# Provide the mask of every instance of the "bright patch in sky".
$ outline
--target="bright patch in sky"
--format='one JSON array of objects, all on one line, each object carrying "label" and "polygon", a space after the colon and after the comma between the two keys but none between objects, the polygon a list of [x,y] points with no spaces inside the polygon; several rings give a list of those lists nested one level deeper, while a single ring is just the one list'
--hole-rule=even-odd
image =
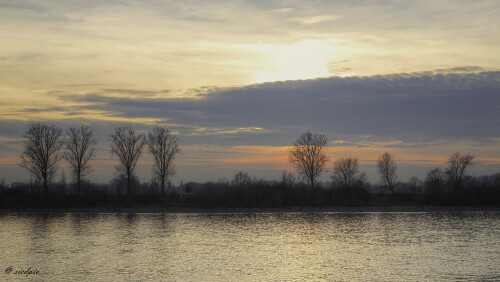
[{"label": "bright patch in sky", "polygon": [[333,55],[333,48],[328,44],[324,42],[316,40],[304,40],[293,44],[282,46],[256,46],[255,49],[264,53],[269,59],[271,67],[271,71],[258,71],[254,82],[258,83],[276,81],[307,79],[322,77],[326,77],[330,75],[328,68],[329,63]]}]

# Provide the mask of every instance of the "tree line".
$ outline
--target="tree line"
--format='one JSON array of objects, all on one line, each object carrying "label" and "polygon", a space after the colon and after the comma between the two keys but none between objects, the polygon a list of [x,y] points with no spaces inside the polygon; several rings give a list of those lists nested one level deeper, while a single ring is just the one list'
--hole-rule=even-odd
[{"label": "tree line", "polygon": [[[55,175],[58,163],[62,159],[66,160],[71,170],[79,194],[81,194],[81,185],[83,178],[93,171],[91,162],[95,156],[95,148],[97,141],[93,134],[93,129],[84,125],[67,129],[64,136],[61,128],[54,125],[35,123],[26,132],[23,136],[25,140],[21,157],[22,161],[21,166],[27,169],[37,181],[43,185],[44,192],[48,194],[48,188]],[[165,186],[169,178],[175,174],[174,159],[180,151],[177,137],[165,128],[157,127],[151,130],[148,134],[140,133],[129,127],[116,127],[110,136],[111,140],[109,148],[113,156],[118,158],[119,163],[116,167],[117,175],[126,182],[127,192],[130,196],[132,184],[136,179],[134,171],[145,146],[148,148],[154,160],[152,170],[153,177],[161,186],[162,195],[164,194]],[[326,170],[328,162],[326,151],[328,140],[324,134],[312,133],[308,131],[300,135],[290,148],[289,153],[289,161],[308,184],[313,189],[320,174]],[[457,151],[448,158],[448,168],[444,171],[439,168],[432,169],[427,175],[426,182],[434,189],[440,189],[446,185],[458,190],[462,185],[467,171],[473,164],[474,157],[469,154],[462,155]],[[355,157],[337,158],[333,164],[332,179],[338,186],[348,188],[366,181],[366,174],[360,172],[358,159]],[[387,151],[378,156],[377,169],[381,183],[393,194],[397,180],[397,167],[394,156]],[[235,179],[244,177],[237,174]],[[418,179],[412,181],[418,183]]]},{"label": "tree line", "polygon": [[[54,125],[48,125],[40,123],[35,123],[28,129],[24,135],[23,151],[21,155],[21,167],[26,168],[38,183],[43,185],[44,194],[49,194],[49,186],[55,177],[57,166],[62,159],[66,160],[71,170],[79,194],[80,196],[83,178],[92,172],[92,161],[95,156],[95,147],[97,142],[92,129],[85,125],[69,128],[64,136],[62,129]],[[167,179],[175,174],[175,167],[173,161],[180,150],[177,137],[172,132],[165,128],[157,127],[148,132],[148,135],[136,131],[130,127],[116,127],[110,136],[111,140],[109,146],[111,155],[118,158],[119,163],[116,167],[116,171],[119,178],[126,180],[127,194],[130,195],[132,185],[136,177],[134,171],[145,146],[153,157],[153,166],[152,170],[153,178],[160,183],[163,195]]]},{"label": "tree line", "polygon": [[[454,153],[447,159],[447,168],[433,168],[428,172],[424,182],[413,176],[406,184],[398,181],[396,159],[390,152],[382,152],[377,159],[377,171],[380,177],[379,186],[372,186],[366,179],[366,173],[361,171],[357,157],[337,158],[332,162],[330,183],[326,185],[318,180],[320,175],[328,170],[330,161],[326,152],[328,141],[325,135],[308,132],[301,134],[289,149],[289,160],[300,177],[284,170],[279,180],[269,181],[250,177],[246,172],[241,171],[235,174],[231,181],[222,179],[217,182],[198,183],[190,182],[165,192],[169,178],[175,174],[174,160],[180,149],[176,136],[166,128],[157,127],[144,134],[129,127],[115,127],[109,137],[109,149],[113,157],[118,160],[115,170],[118,177],[108,184],[93,184],[84,180],[93,171],[92,162],[95,158],[97,141],[91,128],[84,125],[67,129],[64,133],[58,126],[35,123],[26,131],[20,165],[29,171],[45,196],[49,194],[49,185],[53,186],[50,197],[38,198],[39,193],[32,193],[32,184],[17,184],[8,189],[4,182],[0,181],[0,207],[51,207],[104,206],[121,207],[124,203],[132,206],[142,204],[167,206],[224,207],[276,207],[358,205],[451,204],[500,204],[500,174],[476,179],[468,176],[467,171],[474,163],[474,157],[469,154]],[[140,183],[134,173],[139,159],[146,147],[154,160],[152,168],[153,183]],[[78,195],[64,193],[65,180],[58,184],[54,182],[56,169],[62,160],[67,161]],[[127,186],[126,194],[135,196],[122,199],[121,186]],[[159,186],[163,197],[157,197]],[[384,193],[375,192],[380,187],[384,189]],[[132,187],[140,189],[135,193]],[[419,191],[424,186],[425,190]]]},{"label": "tree line", "polygon": [[[309,132],[301,134],[290,149],[289,154],[289,161],[300,175],[308,181],[310,187],[314,188],[320,174],[327,169],[328,157],[326,153],[326,149],[328,141],[324,134],[313,133]],[[464,180],[467,176],[467,169],[473,166],[474,157],[470,153],[464,154],[455,151],[447,160],[448,166],[444,172],[439,168],[435,168],[428,172],[426,179],[429,189],[444,189],[446,184],[448,188],[456,191],[463,187]],[[359,186],[366,181],[366,174],[360,172],[358,159],[355,157],[349,157],[345,158],[338,158],[333,165],[333,172],[331,178],[339,187],[348,188],[355,186]],[[380,177],[380,182],[389,192],[394,193],[397,180],[397,167],[394,155],[388,152],[384,152],[377,157],[377,171]],[[413,176],[410,180],[410,185],[415,187],[418,183],[419,179]]]}]

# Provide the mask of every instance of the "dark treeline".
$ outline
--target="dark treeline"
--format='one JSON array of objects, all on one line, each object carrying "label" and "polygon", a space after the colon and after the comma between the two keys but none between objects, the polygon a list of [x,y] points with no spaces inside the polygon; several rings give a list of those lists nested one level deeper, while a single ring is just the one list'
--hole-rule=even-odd
[{"label": "dark treeline", "polygon": [[[284,171],[279,180],[269,181],[250,178],[248,174],[242,171],[236,173],[231,181],[225,180],[203,183],[191,182],[174,187],[170,182],[170,177],[175,174],[173,161],[180,150],[176,138],[168,129],[155,128],[146,135],[127,127],[116,127],[110,137],[110,151],[118,160],[115,177],[109,184],[94,184],[85,179],[91,173],[96,143],[92,129],[85,126],[67,129],[65,136],[60,128],[37,123],[31,126],[25,134],[24,150],[21,156],[21,166],[27,169],[34,178],[31,183],[14,183],[7,185],[4,180],[0,181],[0,208],[7,209],[30,208],[81,208],[164,207],[235,208],[329,207],[340,206],[437,205],[500,205],[500,174],[473,178],[466,173],[473,164],[474,157],[469,154],[453,153],[448,159],[446,168],[432,168],[423,182],[414,176],[406,183],[398,181],[395,156],[387,152],[380,154],[377,161],[377,171],[380,177],[379,185],[372,185],[366,179],[366,174],[360,171],[358,159],[354,157],[339,158],[334,161],[330,177],[331,181],[327,183],[318,181],[320,174],[326,172],[329,161],[325,151],[328,141],[323,134],[304,133],[290,147],[289,162],[294,166],[299,177],[292,173]],[[144,147],[153,155],[152,182],[141,184],[134,171]],[[58,162],[65,159],[71,169],[72,179],[67,183],[64,173],[59,181],[54,181]]]},{"label": "dark treeline", "polygon": [[268,181],[252,179],[244,172],[239,172],[232,181],[222,180],[215,182],[200,183],[190,182],[176,186],[168,185],[164,191],[159,183],[141,183],[134,181],[131,191],[127,191],[126,183],[122,180],[117,179],[107,184],[82,183],[80,195],[75,184],[68,184],[61,181],[50,186],[49,197],[45,196],[43,185],[35,183],[13,183],[9,185],[0,182],[0,208],[7,209],[38,208],[106,208],[145,207],[157,208],[170,207],[225,208],[277,208],[310,207],[365,206],[428,205],[453,206],[500,206],[500,174],[466,179],[460,189],[447,185],[439,187],[430,179],[415,186],[411,181],[405,183],[399,182],[395,184],[395,192],[390,192],[382,185],[371,185],[366,182],[358,182],[348,187],[339,185],[333,182],[327,183],[317,183],[314,188],[302,182],[296,182],[286,178],[290,173],[284,173],[285,177],[278,181]]}]

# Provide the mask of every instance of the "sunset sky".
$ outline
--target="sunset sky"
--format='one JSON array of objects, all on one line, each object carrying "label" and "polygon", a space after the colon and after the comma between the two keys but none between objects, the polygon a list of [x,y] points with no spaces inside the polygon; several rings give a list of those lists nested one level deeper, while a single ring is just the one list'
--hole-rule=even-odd
[{"label": "sunset sky", "polygon": [[[378,181],[374,164],[378,154],[388,151],[394,154],[399,168],[399,179],[406,182],[411,175],[424,179],[427,171],[434,167],[444,167],[447,157],[456,150],[476,156],[476,164],[469,173],[476,176],[500,172],[500,1],[197,1],[0,1],[0,176],[8,182],[30,180],[29,174],[19,166],[24,131],[34,122],[54,123],[64,129],[85,124],[93,128],[99,143],[91,180],[105,183],[112,179],[117,160],[112,158],[109,149],[109,135],[115,126],[130,126],[144,132],[156,126],[167,127],[178,136],[182,152],[178,155],[174,182],[218,180],[225,177],[230,179],[239,169],[268,180],[278,178],[282,170],[293,170],[287,161],[287,147],[306,130],[325,134],[329,140],[330,169],[337,157],[357,156],[371,183]],[[136,172],[142,181],[151,181],[151,161],[146,151]],[[69,179],[67,164],[60,162]],[[321,179],[328,180],[329,171]]]}]

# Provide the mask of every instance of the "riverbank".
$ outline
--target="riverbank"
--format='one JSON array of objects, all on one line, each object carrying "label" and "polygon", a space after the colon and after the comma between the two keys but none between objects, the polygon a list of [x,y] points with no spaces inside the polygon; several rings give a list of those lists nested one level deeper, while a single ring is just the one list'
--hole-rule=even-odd
[{"label": "riverbank", "polygon": [[330,207],[320,208],[312,207],[272,208],[195,208],[178,207],[158,208],[137,207],[131,208],[78,208],[56,209],[0,209],[0,214],[62,214],[66,213],[79,214],[94,214],[117,213],[125,214],[136,213],[149,213],[194,214],[246,214],[269,213],[356,213],[385,212],[393,213],[424,212],[482,212],[493,211],[500,212],[500,207],[496,206],[363,206],[359,207]]}]

